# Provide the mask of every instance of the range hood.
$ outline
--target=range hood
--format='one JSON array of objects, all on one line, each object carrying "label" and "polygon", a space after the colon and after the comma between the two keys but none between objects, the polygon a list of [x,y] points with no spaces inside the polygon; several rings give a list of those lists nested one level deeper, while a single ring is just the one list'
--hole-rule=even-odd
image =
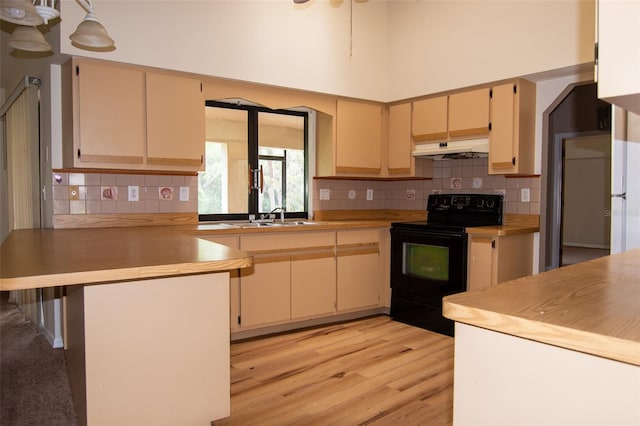
[{"label": "range hood", "polygon": [[416,144],[415,149],[411,154],[415,157],[426,157],[434,160],[449,159],[472,158],[480,158],[488,156],[489,146],[489,142],[488,138],[473,139],[435,143],[428,143]]}]

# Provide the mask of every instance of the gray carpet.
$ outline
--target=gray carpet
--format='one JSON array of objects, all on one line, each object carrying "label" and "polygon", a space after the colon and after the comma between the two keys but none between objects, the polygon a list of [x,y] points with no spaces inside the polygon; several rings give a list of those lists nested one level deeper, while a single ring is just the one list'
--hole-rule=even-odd
[{"label": "gray carpet", "polygon": [[0,304],[0,425],[6,426],[15,425],[77,425],[74,405],[72,399],[63,349],[53,349],[43,336],[37,332],[36,328],[30,321],[26,321],[24,317],[14,304],[8,303],[6,292],[2,292]]}]

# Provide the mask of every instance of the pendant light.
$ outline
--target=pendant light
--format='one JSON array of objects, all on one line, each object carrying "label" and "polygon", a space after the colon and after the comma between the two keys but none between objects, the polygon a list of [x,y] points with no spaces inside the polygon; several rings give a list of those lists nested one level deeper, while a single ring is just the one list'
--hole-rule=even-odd
[{"label": "pendant light", "polygon": [[11,37],[8,42],[9,46],[15,49],[34,52],[43,52],[52,51],[51,45],[47,42],[42,33],[32,26],[17,26],[13,32]]},{"label": "pendant light", "polygon": [[81,48],[92,50],[109,50],[115,48],[114,41],[109,35],[106,30],[98,20],[93,8],[90,0],[77,0],[88,12],[85,18],[78,26],[75,32],[69,36],[74,46]]},{"label": "pendant light", "polygon": [[30,0],[3,0],[0,3],[0,18],[5,21],[21,25],[35,26],[43,24],[43,18],[38,13]]}]

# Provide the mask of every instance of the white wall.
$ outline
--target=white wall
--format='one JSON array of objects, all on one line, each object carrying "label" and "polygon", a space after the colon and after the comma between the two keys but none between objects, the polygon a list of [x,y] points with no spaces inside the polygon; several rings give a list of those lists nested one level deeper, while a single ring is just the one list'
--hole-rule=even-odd
[{"label": "white wall", "polygon": [[92,52],[76,49],[68,43],[68,38],[85,14],[74,0],[62,0],[61,45],[62,53],[99,58],[259,83],[381,101],[392,101],[590,62],[593,58],[595,0],[530,0],[508,1],[476,0],[441,1],[437,0],[407,1],[369,0],[313,0],[303,5],[294,5],[292,0],[229,0],[201,1],[97,0],[93,2],[96,13],[116,42],[117,50],[110,52]]},{"label": "white wall", "polygon": [[390,8],[390,17],[389,92],[389,99],[404,98],[424,93],[431,93],[519,76],[557,69],[593,61],[593,47],[595,39],[595,1],[553,1],[525,0],[511,1],[471,0],[433,1],[405,1],[393,2]]},{"label": "white wall", "polygon": [[76,49],[66,41],[84,15],[82,10],[74,0],[61,1],[62,16],[61,33],[63,53],[93,57],[272,85],[365,98],[386,99],[387,21],[387,2],[353,3],[353,38],[350,23],[351,10],[349,1],[313,1],[304,5],[296,5],[290,0],[156,1],[134,0],[94,1],[94,10],[116,43],[117,50],[107,53],[97,53]]}]

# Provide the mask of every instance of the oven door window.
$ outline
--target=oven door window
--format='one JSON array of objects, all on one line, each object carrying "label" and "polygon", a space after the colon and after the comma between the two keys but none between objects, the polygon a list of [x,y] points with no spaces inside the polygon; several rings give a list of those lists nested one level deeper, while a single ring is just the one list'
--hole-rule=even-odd
[{"label": "oven door window", "polygon": [[403,274],[416,278],[437,281],[449,281],[449,247],[406,242],[403,245]]}]

